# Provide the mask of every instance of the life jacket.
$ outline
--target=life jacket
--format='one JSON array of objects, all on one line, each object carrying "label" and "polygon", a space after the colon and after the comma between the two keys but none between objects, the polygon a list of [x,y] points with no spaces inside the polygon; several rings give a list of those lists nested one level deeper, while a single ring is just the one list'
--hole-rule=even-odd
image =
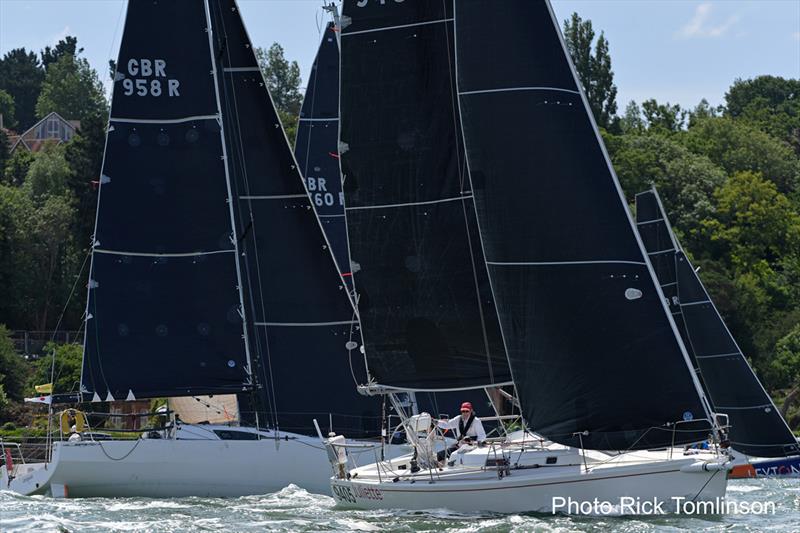
[{"label": "life jacket", "polygon": [[467,421],[465,425],[463,418],[464,417],[460,417],[459,424],[459,438],[466,437],[466,433],[470,428],[472,424],[475,417],[474,411],[471,416]]}]

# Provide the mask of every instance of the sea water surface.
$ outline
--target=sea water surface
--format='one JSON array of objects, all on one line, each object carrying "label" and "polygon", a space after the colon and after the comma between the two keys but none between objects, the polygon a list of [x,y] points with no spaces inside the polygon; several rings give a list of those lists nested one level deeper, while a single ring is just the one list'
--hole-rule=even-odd
[{"label": "sea water surface", "polygon": [[538,515],[509,515],[465,514],[436,510],[422,512],[400,511],[354,511],[337,509],[331,497],[312,494],[292,485],[274,494],[227,499],[201,498],[152,499],[144,498],[104,498],[59,500],[43,497],[24,497],[8,492],[0,492],[0,529],[3,533],[20,532],[184,532],[207,531],[389,531],[412,532],[438,531],[479,532],[668,532],[685,531],[722,532],[800,532],[800,478],[730,481],[727,500],[738,502],[775,502],[775,514],[757,515],[733,514],[700,517],[672,515],[645,517],[581,517]]}]

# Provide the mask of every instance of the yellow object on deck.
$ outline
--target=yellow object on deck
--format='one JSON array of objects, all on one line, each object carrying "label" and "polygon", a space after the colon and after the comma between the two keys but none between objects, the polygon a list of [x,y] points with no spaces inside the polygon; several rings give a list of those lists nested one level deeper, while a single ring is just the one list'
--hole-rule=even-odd
[{"label": "yellow object on deck", "polygon": [[72,426],[75,425],[75,432],[80,433],[84,430],[86,423],[85,415],[80,411],[73,409],[69,409],[62,412],[60,416],[60,426],[62,434],[70,434],[72,431]]},{"label": "yellow object on deck", "polygon": [[47,384],[37,385],[34,387],[36,392],[43,394],[52,394],[53,387],[53,383],[45,383]]}]

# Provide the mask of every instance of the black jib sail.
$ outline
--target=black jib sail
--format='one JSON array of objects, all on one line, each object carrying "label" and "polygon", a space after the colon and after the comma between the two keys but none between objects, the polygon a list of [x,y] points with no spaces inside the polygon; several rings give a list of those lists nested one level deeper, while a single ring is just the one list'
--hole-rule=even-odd
[{"label": "black jib sail", "polygon": [[635,199],[637,231],[640,235],[671,313],[674,317],[675,323],[699,380],[703,384],[699,368],[686,331],[678,296],[678,288],[675,255],[679,248],[677,241],[667,219],[658,192],[654,188],[636,195]]},{"label": "black jib sail", "polygon": [[456,64],[464,138],[482,239],[512,373],[528,427],[559,443],[593,449],[638,449],[704,440],[711,428],[709,414],[634,227],[633,222],[562,41],[555,18],[546,2],[521,0],[496,3],[483,0],[456,1]]},{"label": "black jib sail", "polygon": [[[652,189],[636,195],[637,215],[637,226],[650,256],[660,258],[653,262],[659,280],[690,354],[698,367],[699,375],[715,411],[727,414],[731,425],[730,439],[734,449],[749,455],[764,457],[779,457],[798,454],[800,450],[791,431],[759,381],[730,333],[697,274],[674,235],[665,210],[656,190]],[[658,253],[669,248],[671,252]]]},{"label": "black jib sail", "polygon": [[372,2],[345,0],[341,25],[341,119],[340,151],[353,275],[370,374],[381,384],[420,390],[462,389],[510,381],[510,377],[482,253],[460,135],[453,69],[453,31],[451,2]]},{"label": "black jib sail", "polygon": [[800,454],[800,446],[778,410],[756,376],[728,329],[684,252],[679,250],[675,255],[677,270],[678,291],[684,322],[706,387],[716,412],[727,414],[731,426],[729,435],[732,447],[739,452],[758,457],[780,457]]},{"label": "black jib sail", "polygon": [[243,252],[242,270],[245,281],[245,304],[250,324],[251,344],[257,379],[263,386],[270,424],[283,430],[307,433],[313,431],[312,420],[316,417],[325,428],[332,419],[332,429],[356,436],[375,435],[379,429],[379,400],[358,395],[354,384],[366,382],[363,354],[345,347],[351,340],[360,342],[357,321],[344,284],[337,270],[266,86],[237,7],[233,0],[210,1],[215,58],[217,58],[229,170],[231,174],[239,244]]},{"label": "black jib sail", "polygon": [[315,209],[330,244],[343,277],[348,284],[348,288],[352,290],[352,284],[344,207],[344,196],[339,165],[338,142],[339,74],[339,46],[334,23],[329,23],[325,28],[320,46],[312,67],[300,114],[295,145],[295,154]]},{"label": "black jib sail", "polygon": [[113,90],[113,100],[100,188],[87,306],[85,349],[81,384],[85,399],[104,400],[219,393],[239,391],[250,386],[249,362],[244,336],[236,251],[214,81],[206,12],[203,2],[135,2],[129,2]]}]

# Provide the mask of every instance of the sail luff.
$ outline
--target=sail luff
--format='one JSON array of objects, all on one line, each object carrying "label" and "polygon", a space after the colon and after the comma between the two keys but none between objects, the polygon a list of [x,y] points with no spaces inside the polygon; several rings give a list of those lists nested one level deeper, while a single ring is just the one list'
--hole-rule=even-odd
[{"label": "sail luff", "polygon": [[246,368],[252,384],[253,369],[250,351],[250,344],[248,332],[248,323],[246,310],[244,302],[242,274],[240,262],[239,240],[237,235],[233,204],[234,200],[232,192],[226,141],[219,90],[218,67],[214,54],[213,36],[214,32],[210,12],[209,0],[203,0],[208,30],[208,48],[212,69],[212,74],[214,81],[214,91],[217,109],[220,137],[228,198],[227,202],[230,218],[232,241],[234,247],[237,282],[237,290],[239,298],[240,312],[242,323],[242,331],[248,368]]},{"label": "sail luff", "polygon": [[546,4],[557,33],[560,43],[590,122],[619,196],[619,200],[626,214],[630,228],[637,242],[640,252],[646,263],[648,272],[659,297],[664,314],[670,325],[683,357],[686,364],[686,368],[703,406],[707,420],[716,428],[716,423],[709,403],[702,386],[697,376],[685,345],[670,311],[646,249],[638,232],[633,218],[624,195],[620,182],[612,165],[611,160],[601,136],[595,119],[571,56],[568,50],[551,4],[549,0],[543,0]]}]

